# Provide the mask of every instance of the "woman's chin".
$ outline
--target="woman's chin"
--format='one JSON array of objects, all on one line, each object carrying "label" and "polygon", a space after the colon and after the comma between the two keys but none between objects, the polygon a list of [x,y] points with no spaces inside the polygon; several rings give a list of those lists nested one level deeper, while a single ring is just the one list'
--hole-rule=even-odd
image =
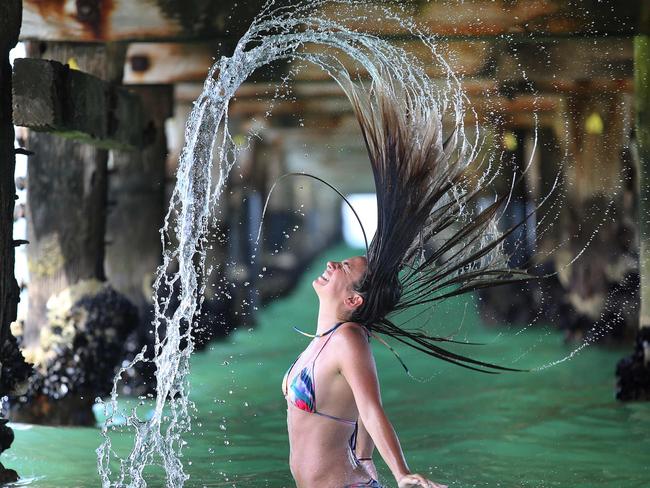
[{"label": "woman's chin", "polygon": [[315,292],[318,296],[320,296],[324,288],[324,287],[327,283],[319,277],[312,281],[312,286]]}]

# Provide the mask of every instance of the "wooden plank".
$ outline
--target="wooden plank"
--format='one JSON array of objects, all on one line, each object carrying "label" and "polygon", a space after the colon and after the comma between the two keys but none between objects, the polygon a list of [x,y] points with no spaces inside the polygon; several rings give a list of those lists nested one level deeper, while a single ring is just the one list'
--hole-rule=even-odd
[{"label": "wooden plank", "polygon": [[28,127],[38,131],[44,131],[79,140],[104,148],[137,148],[142,142],[142,112],[138,97],[130,93],[126,89],[115,86],[88,74],[75,70],[54,61],[25,58],[16,60],[14,65],[13,110],[15,125]]},{"label": "wooden plank", "polygon": [[[332,81],[311,82],[307,81],[298,81],[285,88],[278,89],[276,83],[257,83],[247,82],[241,85],[235,94],[233,103],[245,99],[251,99],[266,103],[275,96],[293,97],[298,100],[305,99],[315,100],[327,98],[341,98],[346,97],[339,85]],[[588,93],[593,91],[619,93],[634,93],[634,79],[621,80],[601,79],[592,79],[587,82],[581,81],[556,79],[550,81],[530,82],[535,94],[542,97],[575,93]],[[521,88],[517,85],[513,86],[509,83],[487,78],[463,79],[461,86],[464,93],[473,99],[479,100],[485,97],[489,99],[500,95],[509,97],[525,94],[530,95],[530,89],[527,84]],[[200,83],[181,83],[175,86],[175,98],[178,103],[189,103],[197,99],[201,93],[204,86]],[[445,83],[445,79],[439,79],[441,85]]]},{"label": "wooden plank", "polygon": [[[400,5],[389,8],[386,16],[381,10],[360,6],[356,10],[345,9],[345,16],[356,19],[345,23],[352,29],[368,30],[379,35],[403,35],[406,29],[390,18],[405,14],[413,17],[424,33],[442,37],[475,37],[513,35],[549,35],[553,36],[582,35],[633,35],[637,26],[636,21],[640,7],[637,2],[620,2],[612,0],[465,0],[460,2],[455,0],[435,0],[420,3],[418,7]],[[340,5],[331,5],[321,9],[325,14],[336,18]]]},{"label": "wooden plank", "polygon": [[[90,2],[75,2],[63,0],[25,0],[21,39],[96,41],[121,40],[173,40],[231,38],[238,39],[264,4],[264,0],[249,0],[245,2],[233,0],[190,2],[182,0],[109,0]],[[386,13],[369,5],[345,7],[345,16],[354,19],[347,25],[382,35],[403,35],[407,32],[405,28],[389,19],[393,15],[409,14],[416,18],[423,31],[440,36],[495,36],[507,34],[580,35],[632,35],[635,31],[640,2],[618,2],[614,0],[469,0],[460,1],[438,0],[424,3],[394,6]],[[323,7],[321,14],[336,18],[342,9],[339,3]]]},{"label": "wooden plank", "polygon": [[209,69],[212,65],[221,55],[221,50],[215,43],[133,43],[128,46],[124,75],[124,84],[168,84],[186,81],[201,81],[205,79]]},{"label": "wooden plank", "polygon": [[[570,86],[577,80],[631,80],[633,76],[633,48],[631,38],[603,38],[583,39],[579,38],[574,40],[566,39],[547,40],[534,43],[526,42],[512,42],[496,39],[472,41],[440,41],[436,49],[447,60],[454,71],[465,79],[490,77],[496,80],[518,80],[526,77],[535,81]],[[226,48],[220,48],[212,43],[136,43],[129,46],[125,71],[125,83],[148,83],[157,84],[203,82],[210,67]],[[433,62],[431,52],[420,41],[394,41],[402,47],[424,66],[428,75],[434,79],[447,76],[437,61]],[[295,79],[299,81],[325,81],[330,79],[322,69],[303,61]],[[353,62],[343,57],[344,64],[351,70],[355,69]],[[287,70],[277,69],[273,77],[284,74]],[[306,49],[313,51],[318,48],[312,45]]]},{"label": "wooden plank", "polygon": [[[486,70],[489,61],[493,55],[493,50],[495,46],[494,42],[479,40],[481,41],[440,41],[436,46],[439,54],[449,61],[455,72],[461,76],[475,76]],[[446,76],[447,72],[432,55],[430,50],[420,42],[411,40],[407,42],[399,41],[393,41],[414,57],[415,62],[419,62],[429,76],[435,78]],[[299,61],[294,64],[298,71],[297,78],[301,80],[318,80],[329,79],[328,74],[319,67],[306,61]],[[367,72],[353,60],[346,56],[340,56],[341,63],[351,72],[358,72],[362,76],[366,76]],[[322,48],[313,44],[308,44],[303,51],[307,53],[319,52]]]},{"label": "wooden plank", "polygon": [[[345,114],[351,112],[351,106],[348,100],[342,96],[337,98],[311,99],[300,99],[295,101],[279,100],[273,102],[269,99],[239,98],[231,102],[229,114],[234,115],[263,115],[270,110],[273,115],[287,115],[294,114],[298,116],[309,114]],[[497,96],[487,99],[480,96],[470,99],[471,107],[480,114],[488,114],[492,113],[496,116],[511,113],[553,112],[559,109],[561,104],[561,97],[549,95],[543,96],[524,95],[513,98]]]},{"label": "wooden plank", "polygon": [[263,4],[265,0],[248,0],[244,2],[233,0],[190,2],[183,0],[112,0],[77,2],[62,0],[24,0],[22,40],[79,41],[166,40],[212,39],[230,36],[240,37],[246,29]]}]

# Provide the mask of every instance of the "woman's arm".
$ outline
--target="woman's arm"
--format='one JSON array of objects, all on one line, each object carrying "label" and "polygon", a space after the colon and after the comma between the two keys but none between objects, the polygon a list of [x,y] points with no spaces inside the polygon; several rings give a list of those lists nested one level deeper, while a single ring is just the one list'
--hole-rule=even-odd
[{"label": "woman's arm", "polygon": [[397,436],[382,407],[375,363],[365,333],[360,327],[350,326],[343,326],[335,338],[337,343],[336,349],[341,352],[337,356],[341,373],[346,379],[352,390],[359,413],[360,419],[382,457],[388,466],[400,487],[418,486],[433,487],[445,487],[427,480],[419,475],[411,473],[407,465]]}]

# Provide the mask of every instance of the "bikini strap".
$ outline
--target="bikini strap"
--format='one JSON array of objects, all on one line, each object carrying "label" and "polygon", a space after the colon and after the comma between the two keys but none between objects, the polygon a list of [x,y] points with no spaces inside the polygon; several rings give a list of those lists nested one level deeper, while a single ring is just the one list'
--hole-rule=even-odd
[{"label": "bikini strap", "polygon": [[329,336],[314,358],[312,362],[312,370],[316,360],[322,351],[333,336],[333,332],[334,332],[344,323],[342,322],[341,322],[337,324],[332,328],[326,332],[318,336],[322,337],[326,335],[330,335]]},{"label": "bikini strap", "polygon": [[303,335],[311,338],[315,338],[322,337],[328,335],[336,330],[339,326],[343,324],[345,322],[340,322],[336,324],[331,328],[325,332],[321,334],[311,334],[303,331],[294,326],[293,327],[294,331],[295,331]]},{"label": "bikini strap", "polygon": [[[368,342],[372,336],[382,344],[389,349],[399,362],[409,377],[416,379],[411,373],[409,369],[395,349],[389,345],[386,341],[373,332],[367,327],[363,325],[359,324],[366,331]],[[310,334],[303,331],[294,326],[293,329],[298,332],[305,336],[313,338],[322,337],[329,334],[333,332],[345,322],[339,322],[334,326],[330,329],[322,334]]]}]

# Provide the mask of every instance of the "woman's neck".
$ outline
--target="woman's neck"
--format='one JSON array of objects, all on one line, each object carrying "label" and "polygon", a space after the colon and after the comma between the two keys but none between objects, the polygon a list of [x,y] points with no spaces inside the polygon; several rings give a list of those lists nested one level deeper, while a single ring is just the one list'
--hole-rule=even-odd
[{"label": "woman's neck", "polygon": [[337,323],[344,321],[340,317],[336,310],[331,307],[325,307],[321,306],[319,309],[316,334],[321,334],[326,332],[330,329]]}]

